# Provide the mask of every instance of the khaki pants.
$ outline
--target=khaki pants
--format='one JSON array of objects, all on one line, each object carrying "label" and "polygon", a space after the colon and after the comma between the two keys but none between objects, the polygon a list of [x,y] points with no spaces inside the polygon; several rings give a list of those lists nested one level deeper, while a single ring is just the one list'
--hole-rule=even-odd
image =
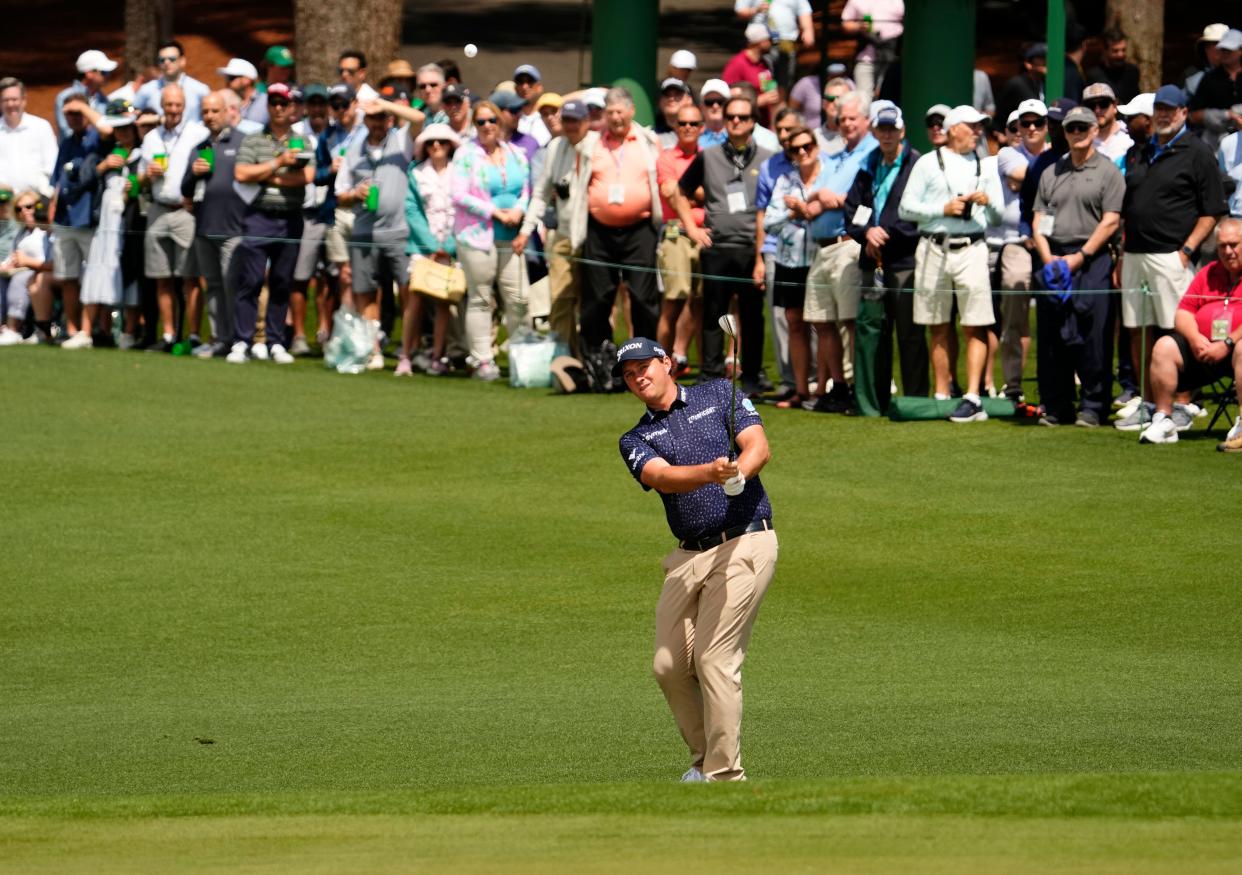
[{"label": "khaki pants", "polygon": [[[1165,330],[1174,328],[1174,316],[1182,297],[1194,275],[1193,268],[1182,265],[1180,253],[1127,253],[1123,256],[1121,274],[1121,306],[1122,324],[1127,328],[1139,328],[1146,325],[1154,325]],[[1149,293],[1144,293],[1140,288],[1145,281],[1148,285]]]},{"label": "khaki pants", "polygon": [[775,569],[779,545],[774,530],[749,533],[702,552],[674,549],[664,560],[665,581],[656,610],[656,636],[653,669],[694,763],[709,781],[745,781],[740,752],[740,728],[742,713],[741,671],[755,617]]},{"label": "khaki pants", "polygon": [[577,259],[581,257],[581,248],[574,250],[569,236],[553,231],[548,234],[547,261],[551,302],[551,310],[548,318],[549,326],[567,343],[571,355],[578,355],[578,312],[581,284],[581,266]]},{"label": "khaki pants", "polygon": [[1030,291],[1033,267],[1032,252],[1020,244],[1005,244],[999,253],[1001,290],[1008,293],[1002,295],[1000,303],[1002,330],[999,346],[1006,393],[1017,393],[1021,391],[1022,374],[1022,339],[1030,337]]}]

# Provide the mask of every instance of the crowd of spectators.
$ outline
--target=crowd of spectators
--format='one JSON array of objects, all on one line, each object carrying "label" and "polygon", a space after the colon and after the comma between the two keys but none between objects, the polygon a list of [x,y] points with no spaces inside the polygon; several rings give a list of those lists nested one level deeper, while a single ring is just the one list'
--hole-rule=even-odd
[{"label": "crowd of spectators", "polygon": [[[796,76],[798,52],[815,44],[807,0],[736,0],[740,47],[717,77],[701,70],[693,52],[676,51],[659,86],[654,125],[637,123],[633,96],[623,87],[550,91],[532,63],[487,88],[467,87],[456,64],[392,61],[377,76],[359,50],[340,54],[337,81],[298,83],[292,51],[275,45],[256,64],[233,57],[210,85],[187,75],[185,49],[174,39],[160,46],[151,67],[109,92],[118,63],[95,49],[77,57],[77,79],[57,95],[51,122],[28,114],[23,82],[0,78],[0,345],[55,344],[66,350],[105,346],[287,364],[329,343],[335,309],[348,306],[374,325],[377,340],[366,367],[385,369],[385,351],[395,351],[394,373],[500,378],[498,342],[526,327],[550,328],[602,392],[616,389],[605,366],[618,331],[655,338],[673,352],[679,378],[689,374],[696,345],[702,380],[739,372],[744,393],[783,407],[825,413],[883,413],[895,394],[955,401],[948,419],[962,423],[986,420],[985,398],[1004,395],[1025,410],[1025,360],[1035,350],[1043,425],[1101,426],[1111,414],[1150,443],[1170,443],[1194,421],[1193,389],[1242,371],[1239,243],[1242,213],[1242,32],[1219,23],[1204,28],[1199,63],[1153,93],[1141,93],[1124,34],[1107,30],[1099,64],[1083,71],[1083,34],[1072,26],[1067,37],[1065,98],[1045,101],[1046,48],[1029,45],[994,102],[989,81],[977,77],[973,104],[910,107],[899,100],[902,0],[848,0],[841,24],[858,46],[853,66],[831,63],[818,75]],[[464,299],[433,294],[413,280],[434,266],[464,274]],[[738,349],[727,348],[717,318],[733,311],[741,324]],[[531,285],[547,276],[549,312],[532,314]],[[908,124],[922,125],[933,148],[923,155],[906,138]],[[776,345],[777,374],[762,368],[768,335]],[[313,346],[306,329],[311,294],[317,315]],[[1242,451],[1236,427],[1226,443]],[[1031,341],[1032,298],[1039,331]]]}]

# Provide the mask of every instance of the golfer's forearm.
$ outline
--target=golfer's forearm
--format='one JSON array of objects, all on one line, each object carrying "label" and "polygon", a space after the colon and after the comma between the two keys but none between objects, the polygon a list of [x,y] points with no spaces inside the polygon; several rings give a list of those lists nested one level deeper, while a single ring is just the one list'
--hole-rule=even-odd
[{"label": "golfer's forearm", "polygon": [[770,451],[766,439],[751,442],[744,446],[738,460],[739,472],[748,480],[758,475],[770,459]]},{"label": "golfer's forearm", "polygon": [[661,467],[649,474],[644,470],[643,482],[657,491],[663,493],[686,493],[715,482],[712,473],[713,467],[710,462],[702,465],[686,466],[671,466]]}]

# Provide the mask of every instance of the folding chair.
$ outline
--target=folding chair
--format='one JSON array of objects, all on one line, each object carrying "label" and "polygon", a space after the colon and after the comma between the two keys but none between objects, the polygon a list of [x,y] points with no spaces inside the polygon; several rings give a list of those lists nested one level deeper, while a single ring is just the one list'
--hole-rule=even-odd
[{"label": "folding chair", "polygon": [[1215,408],[1207,428],[1208,432],[1215,428],[1218,421],[1223,417],[1230,429],[1233,425],[1234,419],[1227,408],[1231,405],[1236,405],[1237,399],[1233,376],[1225,376],[1219,378],[1210,385],[1201,390],[1200,399],[1206,409]]}]

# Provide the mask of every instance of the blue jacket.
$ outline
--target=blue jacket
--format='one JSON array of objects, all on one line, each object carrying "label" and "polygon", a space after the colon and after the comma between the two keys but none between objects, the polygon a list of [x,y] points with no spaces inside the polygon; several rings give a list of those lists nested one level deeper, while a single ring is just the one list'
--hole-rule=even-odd
[{"label": "blue jacket", "polygon": [[54,224],[78,228],[88,228],[94,226],[98,199],[100,195],[96,167],[102,156],[99,137],[94,128],[89,128],[81,135],[71,135],[61,140],[54,170],[50,182],[58,191]]}]

